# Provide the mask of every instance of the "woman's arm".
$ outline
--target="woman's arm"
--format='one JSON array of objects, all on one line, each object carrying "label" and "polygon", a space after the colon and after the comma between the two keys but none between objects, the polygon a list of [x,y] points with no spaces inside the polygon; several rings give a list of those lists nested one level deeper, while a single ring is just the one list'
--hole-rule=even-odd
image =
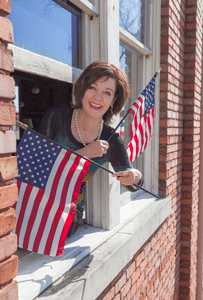
[{"label": "woman's arm", "polygon": [[118,134],[115,134],[114,138],[114,142],[113,149],[110,161],[113,167],[115,172],[113,175],[115,177],[129,190],[131,191],[135,191],[138,189],[134,186],[131,185],[135,184],[140,185],[140,187],[143,183],[142,173],[138,170],[133,168],[132,164],[129,161],[129,160],[125,145],[123,141]]}]

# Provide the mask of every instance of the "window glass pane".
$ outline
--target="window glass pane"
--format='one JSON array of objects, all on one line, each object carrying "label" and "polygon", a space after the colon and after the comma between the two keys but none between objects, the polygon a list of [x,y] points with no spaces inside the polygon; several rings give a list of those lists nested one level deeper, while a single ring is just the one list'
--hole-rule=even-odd
[{"label": "window glass pane", "polygon": [[148,36],[150,20],[150,16],[149,12],[150,4],[151,1],[147,0],[119,0],[119,24],[123,29],[127,31],[131,34],[138,40],[146,46],[149,47],[149,40]]},{"label": "window glass pane", "polygon": [[79,32],[79,17],[59,5],[51,0],[37,0],[33,1],[21,0],[12,0],[11,14],[7,17],[11,20],[14,30],[14,45],[31,51],[44,56],[48,57],[75,67],[79,67],[78,64],[79,59],[78,56]]},{"label": "window glass pane", "polygon": [[[119,55],[120,67],[127,77],[130,85],[131,90],[131,94],[129,99],[126,104],[123,108],[120,114],[121,119],[125,115],[132,104],[136,99],[142,91],[143,87],[143,56],[123,43],[121,43],[119,47]],[[125,142],[126,148],[130,140],[130,125],[132,118],[130,113],[125,119],[120,129],[120,134]],[[133,166],[138,169],[143,173],[143,156],[141,155],[133,162]],[[125,192],[127,190],[121,186],[121,192]]]}]

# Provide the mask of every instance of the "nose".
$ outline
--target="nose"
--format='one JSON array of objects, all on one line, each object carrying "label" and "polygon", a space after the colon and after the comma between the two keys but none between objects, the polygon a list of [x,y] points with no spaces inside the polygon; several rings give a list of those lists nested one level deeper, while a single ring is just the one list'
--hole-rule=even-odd
[{"label": "nose", "polygon": [[102,101],[103,97],[101,92],[97,92],[95,96],[97,99],[101,99]]}]

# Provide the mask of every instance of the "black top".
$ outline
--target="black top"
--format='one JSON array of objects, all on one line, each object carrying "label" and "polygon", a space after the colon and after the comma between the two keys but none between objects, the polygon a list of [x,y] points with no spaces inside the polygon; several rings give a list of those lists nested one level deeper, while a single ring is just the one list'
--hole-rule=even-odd
[{"label": "black top", "polygon": [[[71,124],[72,116],[74,109],[69,107],[56,107],[58,106],[49,108],[45,113],[41,123],[40,132],[46,136],[52,139],[71,150],[75,151],[84,147],[83,144],[76,140],[73,135],[71,131]],[[115,172],[119,171],[123,171],[129,168],[133,168],[129,161],[125,146],[123,141],[117,132],[112,137],[109,142],[109,148],[106,154],[101,157],[91,159],[101,165],[107,162],[110,162]],[[100,140],[108,140],[114,129],[107,124],[104,124]],[[87,174],[83,182],[85,182],[92,177],[98,168],[96,165],[91,164]],[[78,208],[81,209],[84,204],[83,201],[84,184],[83,183],[78,200]],[[125,186],[128,190],[133,191],[137,191],[131,186]]]}]

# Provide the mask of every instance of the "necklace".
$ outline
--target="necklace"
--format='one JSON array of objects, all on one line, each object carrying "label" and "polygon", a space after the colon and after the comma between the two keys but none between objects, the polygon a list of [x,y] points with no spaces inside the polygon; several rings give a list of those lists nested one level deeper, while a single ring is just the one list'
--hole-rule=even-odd
[{"label": "necklace", "polygon": [[[79,130],[78,121],[78,114],[80,110],[80,108],[78,109],[77,110],[75,114],[75,123],[78,135],[82,144],[84,145],[82,146],[86,146],[86,145],[83,139]],[[100,139],[103,128],[103,119],[101,122],[101,125],[99,133],[97,139],[98,140]]]}]

